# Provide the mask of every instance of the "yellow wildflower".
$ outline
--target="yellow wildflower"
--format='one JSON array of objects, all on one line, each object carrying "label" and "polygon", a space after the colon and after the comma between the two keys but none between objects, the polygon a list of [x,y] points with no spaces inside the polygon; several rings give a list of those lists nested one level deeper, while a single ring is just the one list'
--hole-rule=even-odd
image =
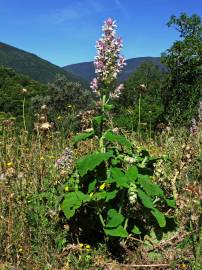
[{"label": "yellow wildflower", "polygon": [[65,186],[65,191],[68,192],[69,191],[69,187],[67,186]]},{"label": "yellow wildflower", "polygon": [[106,185],[104,182],[99,188],[100,190],[104,190],[104,189]]},{"label": "yellow wildflower", "polygon": [[81,243],[78,245],[82,248],[84,245],[85,244]]},{"label": "yellow wildflower", "polygon": [[13,165],[12,162],[8,162],[7,165],[9,167],[11,167]]},{"label": "yellow wildflower", "polygon": [[91,246],[87,244],[86,246],[85,244],[85,248],[88,250],[92,249],[91,248]]},{"label": "yellow wildflower", "polygon": [[40,160],[44,160],[45,159],[42,155],[40,158]]}]

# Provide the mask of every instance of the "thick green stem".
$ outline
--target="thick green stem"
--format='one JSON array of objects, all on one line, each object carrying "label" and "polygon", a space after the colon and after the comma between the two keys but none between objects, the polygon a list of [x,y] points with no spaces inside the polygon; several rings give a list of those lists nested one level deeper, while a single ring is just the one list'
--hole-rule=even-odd
[{"label": "thick green stem", "polygon": [[105,227],[105,223],[101,213],[99,211],[99,218],[103,227]]},{"label": "thick green stem", "polygon": [[102,100],[102,108],[101,112],[102,118],[100,125],[100,138],[99,142],[100,150],[103,154],[105,151],[104,143],[103,132],[103,126],[104,122],[103,124],[104,120],[105,108],[106,99],[106,95],[103,95]]}]

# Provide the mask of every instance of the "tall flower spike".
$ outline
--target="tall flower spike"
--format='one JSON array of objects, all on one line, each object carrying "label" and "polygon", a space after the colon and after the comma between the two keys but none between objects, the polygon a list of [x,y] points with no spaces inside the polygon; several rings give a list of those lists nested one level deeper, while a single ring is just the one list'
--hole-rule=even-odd
[{"label": "tall flower spike", "polygon": [[100,89],[104,86],[109,85],[115,82],[119,73],[123,68],[126,65],[124,57],[120,55],[121,48],[123,47],[123,43],[121,37],[116,37],[116,30],[117,26],[115,21],[111,18],[108,18],[104,23],[102,30],[103,32],[102,37],[96,43],[97,54],[94,61],[95,70],[96,78],[93,79],[90,85],[91,88],[96,95],[98,96],[102,95],[98,89]]}]

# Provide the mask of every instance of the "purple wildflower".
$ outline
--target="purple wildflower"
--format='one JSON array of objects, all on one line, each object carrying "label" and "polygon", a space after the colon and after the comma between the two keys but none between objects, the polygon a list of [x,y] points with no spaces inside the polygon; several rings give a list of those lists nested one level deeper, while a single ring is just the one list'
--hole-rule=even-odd
[{"label": "purple wildflower", "polygon": [[71,169],[73,162],[73,153],[71,149],[67,148],[66,147],[62,154],[56,161],[55,163],[55,167],[58,169],[67,169],[67,170]]},{"label": "purple wildflower", "polygon": [[199,106],[198,113],[199,121],[202,122],[202,101],[199,101]]},{"label": "purple wildflower", "polygon": [[113,19],[109,18],[104,22],[102,29],[103,33],[102,38],[98,40],[96,44],[97,52],[94,62],[96,76],[91,83],[90,87],[91,87],[94,93],[100,96],[100,91],[99,93],[98,88],[102,88],[104,86],[114,83],[119,73],[123,68],[126,65],[124,57],[120,55],[120,51],[123,46],[122,38],[116,36],[116,27],[117,29],[116,23]]},{"label": "purple wildflower", "polygon": [[120,84],[115,90],[113,93],[110,93],[110,97],[114,99],[115,99],[119,98],[121,94],[124,89],[124,84]]},{"label": "purple wildflower", "polygon": [[198,130],[197,123],[195,118],[193,118],[191,122],[190,133],[191,135],[195,135],[196,134]]}]

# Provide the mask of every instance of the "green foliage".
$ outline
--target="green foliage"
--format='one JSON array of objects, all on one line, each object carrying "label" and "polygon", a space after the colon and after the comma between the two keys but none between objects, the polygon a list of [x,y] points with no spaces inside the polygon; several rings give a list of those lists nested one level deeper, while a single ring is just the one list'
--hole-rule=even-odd
[{"label": "green foliage", "polygon": [[[102,125],[107,121],[107,117],[104,112],[98,123],[101,127],[102,133],[97,138],[99,147],[96,152],[89,153],[78,160],[74,169],[70,177],[71,181],[77,183],[68,194],[64,197],[61,208],[68,219],[74,223],[74,220],[81,220],[83,215],[91,217],[96,224],[94,227],[100,233],[110,237],[126,238],[130,233],[141,234],[138,225],[144,226],[142,218],[136,218],[136,212],[140,206],[143,212],[145,208],[150,215],[154,218],[150,225],[155,228],[157,224],[162,228],[166,226],[166,218],[165,209],[169,209],[172,203],[166,203],[166,196],[164,192],[158,184],[152,181],[153,170],[150,166],[155,162],[155,158],[149,156],[147,151],[144,151],[144,155],[137,153],[132,144],[125,136],[116,134],[109,130],[103,131]],[[74,140],[88,139],[88,135],[82,134],[80,137],[76,136]],[[131,199],[131,195],[135,196],[135,201]],[[131,159],[133,160],[132,164],[127,161]],[[96,135],[89,133],[90,137]],[[105,109],[104,102],[102,108]],[[133,195],[131,190],[133,185]]]},{"label": "green foliage", "polygon": [[151,62],[146,62],[139,66],[136,70],[128,79],[125,83],[125,87],[122,95],[119,102],[116,107],[117,109],[117,114],[114,120],[116,124],[120,127],[126,128],[130,130],[136,130],[138,125],[138,115],[139,111],[138,102],[140,92],[139,91],[139,86],[143,83],[146,87],[146,92],[142,94],[141,101],[141,116],[142,130],[149,130],[150,126],[153,129],[158,121],[162,117],[164,110],[162,99],[162,90],[164,78],[166,74]]},{"label": "green foliage", "polygon": [[56,80],[56,81],[51,84],[49,84],[47,101],[47,105],[51,105],[50,106],[53,111],[57,111],[58,113],[62,113],[66,111],[68,105],[74,106],[74,107],[76,111],[86,109],[91,105],[92,105],[92,96],[90,91],[86,89],[78,82],[71,82],[66,79],[65,76],[58,76]]},{"label": "green foliage", "polygon": [[131,144],[124,136],[115,134],[113,132],[109,131],[108,131],[104,134],[104,138],[108,141],[112,143],[114,143],[114,142],[126,147],[128,149],[130,149],[132,145]]},{"label": "green foliage", "polygon": [[70,217],[74,216],[76,209],[77,209],[84,203],[88,201],[90,197],[89,196],[85,194],[80,191],[74,191],[76,192],[71,192],[66,195],[65,194],[65,198],[61,206],[61,210],[62,209],[64,213],[67,218],[72,218]]},{"label": "green foliage", "polygon": [[73,142],[74,144],[79,143],[77,142],[83,141],[93,136],[94,135],[94,131],[89,132],[83,133],[82,133],[75,136],[74,135]]},{"label": "green foliage", "polygon": [[83,157],[77,161],[77,167],[78,173],[79,173],[81,177],[85,175],[88,171],[92,171],[93,170],[102,163],[102,162],[107,160],[113,156],[113,152],[111,151],[104,153],[99,153],[99,152],[91,154],[89,154]]},{"label": "green foliage", "polygon": [[25,114],[26,118],[32,122],[34,117],[33,112],[33,107],[32,98],[38,96],[42,97],[46,94],[47,90],[46,86],[34,81],[23,75],[17,74],[14,70],[6,68],[0,68],[0,97],[1,95],[0,104],[0,111],[10,114],[15,117],[17,117],[17,121],[20,122],[22,121],[22,104],[24,97],[21,92],[23,88],[27,88],[27,93],[25,97]]},{"label": "green foliage", "polygon": [[65,131],[74,131],[79,129],[79,123],[77,115],[78,113],[91,107],[93,103],[92,95],[89,90],[84,88],[79,82],[71,82],[67,80],[65,76],[58,76],[55,82],[48,85],[48,89],[46,95],[42,97],[40,96],[36,96],[32,99],[33,107],[36,108],[40,108],[44,104],[46,104],[48,108],[47,114],[49,119],[55,122],[58,129],[62,129]]},{"label": "green foliage", "polygon": [[176,41],[162,56],[162,62],[168,67],[169,75],[165,84],[163,96],[166,107],[165,111],[167,118],[177,125],[180,125],[189,123],[191,119],[196,112],[196,108],[198,101],[202,94],[201,92],[202,74],[202,35],[201,18],[194,14],[192,16],[182,13],[178,18],[173,15],[168,23],[168,27],[175,26],[179,33],[182,40]]}]

